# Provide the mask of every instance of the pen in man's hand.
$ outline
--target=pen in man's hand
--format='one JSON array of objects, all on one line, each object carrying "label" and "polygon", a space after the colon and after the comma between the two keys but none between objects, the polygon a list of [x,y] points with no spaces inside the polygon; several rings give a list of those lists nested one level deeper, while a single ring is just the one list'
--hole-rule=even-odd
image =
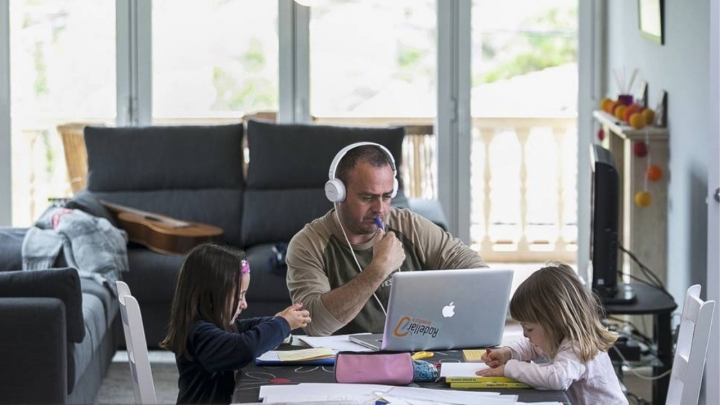
[{"label": "pen in man's hand", "polygon": [[383,233],[385,230],[381,221],[379,217],[375,217],[374,220],[375,223],[378,228],[379,229],[383,230]]}]

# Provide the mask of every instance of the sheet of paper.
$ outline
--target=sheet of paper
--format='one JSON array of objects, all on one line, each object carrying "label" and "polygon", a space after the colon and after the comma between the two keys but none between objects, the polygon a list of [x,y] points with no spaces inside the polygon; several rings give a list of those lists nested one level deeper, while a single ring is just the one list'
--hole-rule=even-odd
[{"label": "sheet of paper", "polygon": [[515,404],[517,400],[517,396],[511,395],[501,395],[496,392],[475,392],[452,390],[443,390],[422,388],[402,387],[394,387],[386,393],[391,396],[407,400],[419,400],[460,405],[472,405],[480,403],[490,405],[510,405]]},{"label": "sheet of paper", "polygon": [[319,348],[321,347],[333,349],[337,351],[347,351],[368,352],[372,350],[361,345],[349,341],[348,336],[350,335],[338,335],[334,336],[315,337],[307,336],[298,336],[298,338],[307,344],[312,347]]},{"label": "sheet of paper", "polygon": [[327,348],[314,348],[310,349],[306,349],[286,351],[278,351],[277,355],[280,361],[294,361],[311,360],[323,358],[334,357],[335,355],[335,351],[331,349]]},{"label": "sheet of paper", "polygon": [[306,383],[308,384],[290,385],[267,385],[261,386],[259,396],[265,403],[278,402],[298,402],[301,397],[304,401],[337,401],[374,400],[378,398],[375,391],[386,392],[393,386],[372,384],[345,384],[323,383]]},{"label": "sheet of paper", "polygon": [[284,404],[321,405],[365,405],[374,404],[377,398],[376,396],[367,395],[363,395],[348,397],[339,397],[320,393],[312,394],[300,394],[290,393],[277,396],[273,394],[265,398],[263,404]]},{"label": "sheet of paper", "polygon": [[279,351],[267,351],[257,358],[262,361],[279,361],[278,352]]},{"label": "sheet of paper", "polygon": [[466,362],[481,362],[482,360],[482,356],[485,354],[486,350],[484,349],[470,350],[472,349],[465,349],[467,350],[463,350],[463,355],[465,359]]},{"label": "sheet of paper", "polygon": [[482,363],[471,363],[442,363],[440,370],[440,377],[476,377],[475,372],[480,370],[489,368],[486,364]]},{"label": "sheet of paper", "polygon": [[473,392],[430,389],[369,384],[339,384],[309,383],[296,385],[270,385],[260,387],[260,397],[267,403],[279,402],[338,401],[345,403],[372,401],[381,397],[388,399],[394,399],[393,403],[403,404],[434,405],[468,405],[481,403],[489,405],[511,405],[516,403],[517,396],[500,395],[495,392]]},{"label": "sheet of paper", "polygon": [[558,402],[542,402],[530,403],[518,402],[515,404],[520,405],[562,405],[562,403]]}]

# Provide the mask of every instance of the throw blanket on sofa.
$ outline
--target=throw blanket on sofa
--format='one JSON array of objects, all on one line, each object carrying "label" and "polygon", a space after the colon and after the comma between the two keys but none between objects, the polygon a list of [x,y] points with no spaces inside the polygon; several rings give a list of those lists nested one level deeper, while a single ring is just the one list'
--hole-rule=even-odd
[{"label": "throw blanket on sofa", "polygon": [[22,252],[23,270],[32,270],[53,268],[61,248],[69,267],[77,268],[80,277],[93,279],[102,285],[106,285],[117,295],[115,282],[119,279],[120,272],[129,270],[127,255],[127,234],[111,225],[106,219],[94,217],[79,210],[72,210],[61,208],[51,208],[44,213],[27,233],[23,241]]}]

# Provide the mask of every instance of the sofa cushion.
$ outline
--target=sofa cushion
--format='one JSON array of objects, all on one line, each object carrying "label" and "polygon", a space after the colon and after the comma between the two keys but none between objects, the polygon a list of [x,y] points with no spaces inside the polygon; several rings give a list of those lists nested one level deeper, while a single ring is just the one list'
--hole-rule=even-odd
[{"label": "sofa cushion", "polygon": [[85,328],[83,318],[83,302],[79,277],[77,271],[73,268],[65,268],[61,269],[36,270],[28,271],[14,271],[0,272],[0,297],[44,297],[57,298],[64,302],[67,321],[67,339],[71,342],[81,342],[85,336]]},{"label": "sofa cushion", "polygon": [[123,279],[129,286],[133,295],[140,303],[153,302],[167,303],[168,309],[174,296],[176,277],[184,260],[184,256],[172,256],[159,254],[145,248],[128,248],[128,258],[131,271],[123,274]]},{"label": "sofa cushion", "polygon": [[[289,189],[323,187],[328,178],[329,167],[336,154],[344,147],[353,143],[363,141],[379,143],[387,148],[393,156],[398,167],[402,164],[402,147],[405,131],[403,127],[378,128],[350,127],[293,124],[279,124],[249,120],[247,132],[250,163],[248,170],[248,188],[257,189]],[[402,178],[398,180],[402,189]]]},{"label": "sofa cushion", "polygon": [[84,339],[81,342],[68,345],[68,392],[72,393],[75,386],[84,373],[89,364],[90,364],[108,329],[108,323],[105,316],[105,312],[103,304],[99,298],[89,293],[82,293],[83,300],[82,307],[84,319],[84,326],[86,331]]},{"label": "sofa cushion", "polygon": [[[216,226],[224,230],[223,239],[226,243],[237,246],[242,246],[240,224],[242,217],[242,189],[203,189],[201,190],[167,190],[145,191],[99,192],[94,193],[98,199],[103,200],[141,210],[164,215],[181,220],[197,222]],[[131,263],[130,270],[135,270]]]},{"label": "sofa cushion", "polygon": [[87,189],[91,191],[104,191],[227,188],[238,189],[242,187],[243,177],[242,168],[243,162],[242,139],[244,126],[240,123],[232,125],[209,126],[143,127],[112,128],[98,127],[86,127],[84,133],[88,159],[88,170]]},{"label": "sofa cushion", "polygon": [[[99,300],[103,306],[105,318],[107,323],[106,327],[110,327],[119,309],[119,305],[117,297],[114,296],[107,287],[99,284],[94,280],[85,278],[80,279],[83,296],[87,295],[91,295]],[[85,306],[85,300],[83,300],[83,306]]]},{"label": "sofa cushion", "polygon": [[29,228],[22,228],[0,227],[0,259],[0,272],[16,270],[22,270],[22,257],[21,250],[24,238]]},{"label": "sofa cushion", "polygon": [[247,295],[248,306],[252,306],[253,302],[283,302],[290,306],[290,298],[286,282],[287,267],[282,263],[278,263],[275,252],[272,249],[275,244],[264,244],[251,247],[246,252],[248,261],[251,268],[251,280]]},{"label": "sofa cushion", "polygon": [[[247,134],[250,157],[247,188],[245,192],[242,225],[242,239],[245,247],[261,244],[287,242],[308,223],[326,213],[333,206],[325,197],[324,186],[328,178],[328,170],[335,155],[344,147],[352,143],[363,141],[376,142],[388,148],[399,167],[401,163],[404,128],[368,128],[270,123],[250,120],[248,124]],[[399,178],[400,189],[393,202],[394,206],[407,207],[407,201],[402,190],[402,182]]]},{"label": "sofa cushion", "polygon": [[242,224],[242,239],[245,245],[249,247],[257,244],[281,242],[287,242],[310,221],[323,215],[333,206],[325,197],[323,189],[312,188],[310,189],[261,190],[246,190],[244,194],[244,209]]}]

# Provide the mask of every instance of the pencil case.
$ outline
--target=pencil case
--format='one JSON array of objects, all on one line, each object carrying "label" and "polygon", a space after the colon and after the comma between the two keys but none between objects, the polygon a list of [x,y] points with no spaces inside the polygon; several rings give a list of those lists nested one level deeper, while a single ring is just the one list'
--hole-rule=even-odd
[{"label": "pencil case", "polygon": [[383,352],[338,352],[335,361],[334,375],[337,383],[379,384],[398,385],[407,385],[414,381],[414,367],[410,352],[399,353]]}]

